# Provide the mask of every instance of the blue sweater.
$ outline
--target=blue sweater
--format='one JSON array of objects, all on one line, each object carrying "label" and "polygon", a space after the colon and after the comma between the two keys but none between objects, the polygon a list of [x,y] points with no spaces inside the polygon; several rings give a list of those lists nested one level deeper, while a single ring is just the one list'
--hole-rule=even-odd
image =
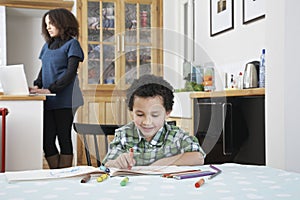
[{"label": "blue sweater", "polygon": [[[47,88],[53,83],[63,77],[67,70],[68,64],[68,59],[72,56],[78,57],[82,60],[84,59],[84,55],[81,47],[79,43],[76,39],[71,39],[60,47],[56,49],[50,49],[47,43],[45,43],[41,51],[39,58],[42,62],[42,82],[43,88]],[[79,87],[79,81],[77,75],[76,75],[75,79],[68,85],[60,91],[56,93],[56,96],[52,97],[47,97],[44,107],[47,110],[66,108],[74,108],[83,105],[83,99],[81,91]]]}]

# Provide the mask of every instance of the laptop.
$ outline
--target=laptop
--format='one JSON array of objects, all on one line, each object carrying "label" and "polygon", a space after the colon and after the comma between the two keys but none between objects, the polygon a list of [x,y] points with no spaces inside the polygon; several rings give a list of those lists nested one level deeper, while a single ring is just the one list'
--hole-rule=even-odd
[{"label": "laptop", "polygon": [[55,94],[42,94],[30,93],[24,69],[24,65],[22,64],[17,64],[19,65],[0,66],[0,79],[4,95],[30,95],[34,96],[38,95],[49,96],[55,96]]}]

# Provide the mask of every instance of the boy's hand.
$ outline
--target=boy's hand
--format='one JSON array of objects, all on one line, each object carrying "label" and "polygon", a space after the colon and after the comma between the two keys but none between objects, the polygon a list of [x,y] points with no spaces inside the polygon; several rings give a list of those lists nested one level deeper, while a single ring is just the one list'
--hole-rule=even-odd
[{"label": "boy's hand", "polygon": [[133,157],[133,155],[130,151],[129,153],[124,153],[120,155],[119,156],[117,159],[113,160],[109,160],[106,164],[105,166],[110,167],[112,167],[124,169],[131,169],[133,165],[134,166],[136,162]]}]

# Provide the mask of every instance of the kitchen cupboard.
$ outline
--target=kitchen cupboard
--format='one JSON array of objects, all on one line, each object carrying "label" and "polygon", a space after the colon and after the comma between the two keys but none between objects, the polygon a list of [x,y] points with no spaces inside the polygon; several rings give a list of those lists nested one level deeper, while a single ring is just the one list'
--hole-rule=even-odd
[{"label": "kitchen cupboard", "polygon": [[[130,121],[130,118],[125,101],[125,91],[134,80],[144,74],[153,74],[163,76],[163,71],[162,60],[163,56],[162,51],[162,0],[77,0],[77,16],[81,29],[79,40],[84,51],[85,59],[81,66],[79,71],[81,86],[84,96],[84,105],[78,110],[78,120],[85,123],[114,124],[122,125]],[[77,145],[78,145],[78,164],[84,164],[84,156],[82,143],[79,138]],[[106,150],[100,147],[100,153],[102,160]]]},{"label": "kitchen cupboard", "polygon": [[263,93],[264,89],[249,89],[245,90],[239,90],[220,93],[214,96],[192,94],[193,98],[193,110],[194,134],[198,139],[202,147],[207,154],[205,160],[205,164],[221,163],[232,162],[244,164],[256,164],[265,165],[265,98]]},{"label": "kitchen cupboard", "polygon": [[162,43],[161,36],[161,0],[141,0],[137,1],[129,0],[89,0],[85,1],[81,0],[78,6],[78,16],[80,21],[81,33],[80,41],[85,53],[86,58],[81,71],[82,82],[84,90],[106,90],[110,91],[114,89],[125,89],[132,82],[134,78],[137,78],[143,74],[150,73],[162,75],[162,51],[161,47]]}]

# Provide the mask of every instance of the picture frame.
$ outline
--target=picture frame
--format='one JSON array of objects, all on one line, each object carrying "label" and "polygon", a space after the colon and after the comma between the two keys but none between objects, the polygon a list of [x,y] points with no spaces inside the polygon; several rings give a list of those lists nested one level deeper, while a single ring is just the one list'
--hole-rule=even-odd
[{"label": "picture frame", "polygon": [[229,30],[235,29],[234,28],[234,8],[233,4],[234,4],[233,0],[210,0],[210,35],[211,37],[225,32]]},{"label": "picture frame", "polygon": [[261,19],[265,18],[265,0],[243,0],[243,24],[247,24],[258,20]]}]

